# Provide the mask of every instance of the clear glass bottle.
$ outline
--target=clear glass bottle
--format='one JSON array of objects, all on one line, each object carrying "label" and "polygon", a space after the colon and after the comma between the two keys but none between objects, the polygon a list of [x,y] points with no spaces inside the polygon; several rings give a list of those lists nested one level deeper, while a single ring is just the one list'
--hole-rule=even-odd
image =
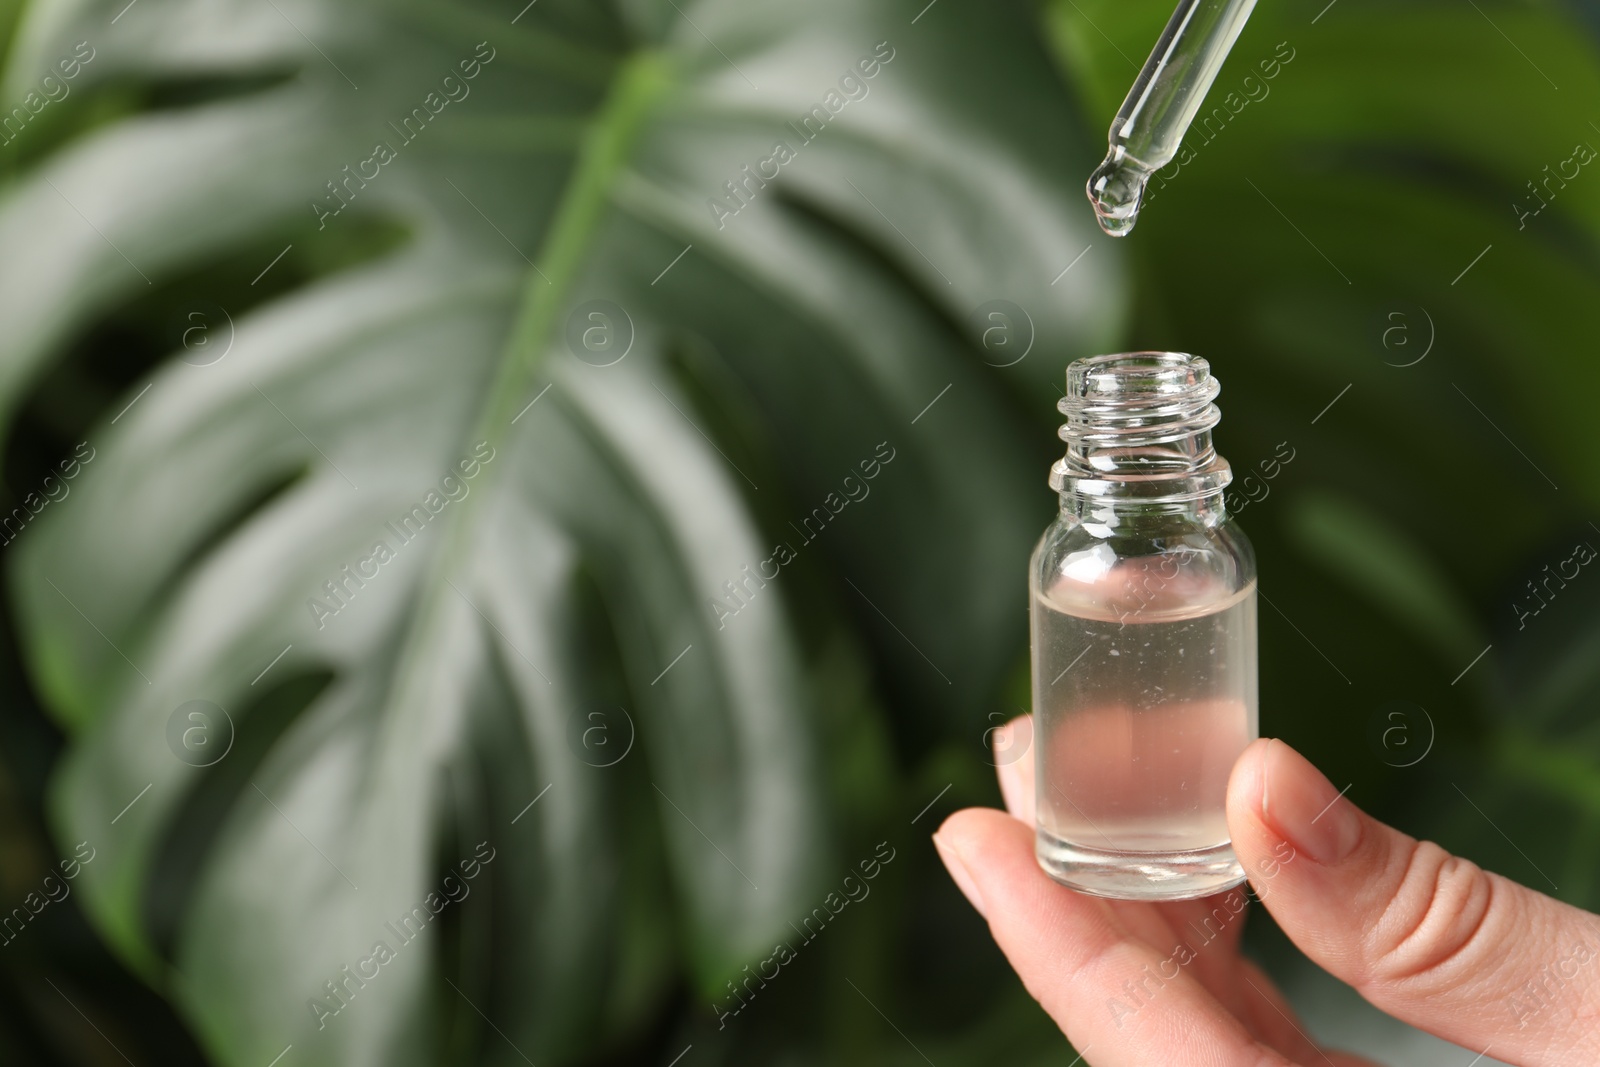
[{"label": "clear glass bottle", "polygon": [[1097,356],[1069,366],[1061,432],[1068,451],[1052,468],[1050,484],[1060,495],[1060,516],[1042,538],[1030,562],[1038,862],[1052,878],[1085,893],[1122,899],[1173,900],[1213,894],[1243,882],[1245,875],[1232,850],[1224,812],[1226,784],[1237,755],[1258,735],[1255,561],[1249,541],[1223,508],[1231,470],[1212,445],[1219,387],[1205,360],[1183,353],[1147,352]]}]

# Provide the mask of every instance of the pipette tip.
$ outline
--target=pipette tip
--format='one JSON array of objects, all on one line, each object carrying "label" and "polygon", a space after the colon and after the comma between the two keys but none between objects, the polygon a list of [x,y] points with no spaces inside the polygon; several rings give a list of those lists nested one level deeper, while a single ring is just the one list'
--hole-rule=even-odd
[{"label": "pipette tip", "polygon": [[1101,229],[1110,236],[1123,237],[1132,232],[1137,221],[1142,199],[1151,171],[1122,151],[1114,149],[1092,174],[1086,186],[1086,194],[1093,207]]}]

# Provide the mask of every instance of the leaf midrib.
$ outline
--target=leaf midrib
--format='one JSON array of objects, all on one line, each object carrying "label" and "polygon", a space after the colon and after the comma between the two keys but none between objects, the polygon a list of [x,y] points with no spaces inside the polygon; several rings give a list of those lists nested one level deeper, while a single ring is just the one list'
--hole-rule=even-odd
[{"label": "leaf midrib", "polygon": [[[672,86],[670,68],[664,56],[644,50],[627,60],[588,130],[535,261],[544,264],[528,272],[519,311],[469,442],[485,441],[499,453],[511,432],[511,416],[537,371],[569,291],[588,254],[590,240],[607,207],[616,178],[622,171],[647,116]],[[485,499],[503,474],[504,463],[485,468],[487,483],[465,500],[427,574],[398,662],[401,672],[390,692],[391,705],[405,702],[406,693],[421,687],[417,672],[431,662],[422,652],[433,639],[442,618],[441,601],[451,589],[449,579],[470,550],[476,521]]]}]

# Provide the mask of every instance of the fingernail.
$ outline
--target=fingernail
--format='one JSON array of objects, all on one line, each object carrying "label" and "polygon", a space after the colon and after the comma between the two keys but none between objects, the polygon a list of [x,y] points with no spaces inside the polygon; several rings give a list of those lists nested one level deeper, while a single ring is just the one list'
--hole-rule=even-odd
[{"label": "fingernail", "polygon": [[1273,740],[1269,744],[1264,761],[1262,812],[1265,819],[1296,849],[1324,866],[1340,862],[1353,852],[1361,836],[1361,819],[1358,811],[1325,776],[1293,749],[1280,741]]},{"label": "fingernail", "polygon": [[967,900],[982,917],[987,918],[984,901],[969,870],[954,848],[941,839],[936,832],[931,838],[952,879]]}]

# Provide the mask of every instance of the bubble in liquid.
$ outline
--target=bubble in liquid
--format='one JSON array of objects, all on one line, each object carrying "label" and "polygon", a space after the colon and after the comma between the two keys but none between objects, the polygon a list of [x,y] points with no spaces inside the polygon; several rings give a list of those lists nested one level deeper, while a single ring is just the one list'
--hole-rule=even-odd
[{"label": "bubble in liquid", "polygon": [[1086,191],[1101,229],[1110,236],[1121,237],[1130,234],[1136,224],[1143,195],[1152,172],[1119,150],[1113,150],[1091,176],[1087,184]]}]

